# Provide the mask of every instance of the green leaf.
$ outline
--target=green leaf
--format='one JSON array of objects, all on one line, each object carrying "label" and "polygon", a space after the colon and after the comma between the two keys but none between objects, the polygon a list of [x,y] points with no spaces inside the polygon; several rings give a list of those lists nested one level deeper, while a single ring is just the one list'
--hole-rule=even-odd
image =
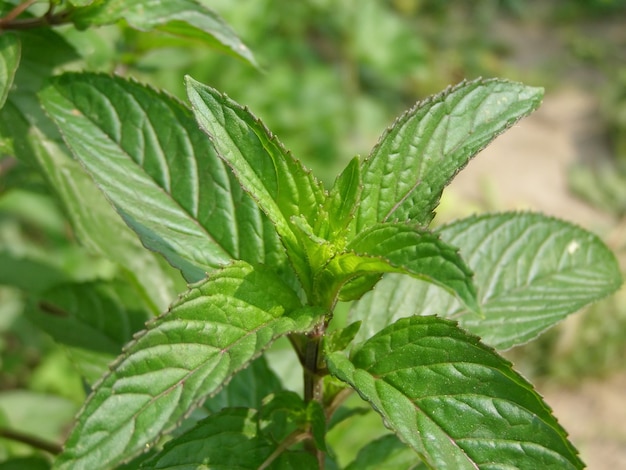
[{"label": "green leaf", "polygon": [[363,178],[363,197],[354,223],[356,233],[377,222],[394,221],[410,221],[425,226],[431,221],[443,189],[456,174],[475,155],[501,133],[538,107],[542,98],[543,90],[499,79],[481,80],[460,83],[460,84],[417,104],[398,119],[383,135],[361,167]]},{"label": "green leaf", "polygon": [[234,259],[243,259],[252,263],[271,261],[275,266],[286,265],[284,250],[272,226],[249,197],[243,192],[229,170],[219,158],[187,109],[175,100],[138,84],[117,78],[90,74],[67,74],[56,79],[41,94],[43,105],[59,127],[77,159],[81,161],[127,223],[139,236],[145,246],[162,254],[191,281],[200,280],[208,272]]},{"label": "green leaf", "polygon": [[348,359],[342,352],[328,355],[328,366],[332,374],[351,385],[380,414],[387,425],[431,467],[462,469],[488,468],[549,469],[583,469],[575,449],[567,440],[566,434],[532,386],[513,370],[508,362],[482,343],[456,326],[454,322],[434,317],[417,316],[400,320],[375,335]]},{"label": "green leaf", "polygon": [[[597,236],[570,223],[539,214],[527,213],[504,213],[467,218],[442,227],[438,231],[444,241],[460,248],[461,254],[475,274],[475,282],[483,318],[467,314],[467,310],[455,299],[434,286],[400,276],[390,276],[380,281],[375,291],[365,296],[354,306],[351,319],[364,321],[359,337],[363,339],[387,324],[402,316],[434,314],[457,317],[463,327],[480,336],[484,342],[499,349],[505,349],[527,342],[570,314],[590,303],[610,294],[618,289],[622,281],[619,267],[614,255]],[[386,319],[378,313],[382,309],[391,313]]]},{"label": "green leaf", "polygon": [[136,235],[122,220],[83,168],[69,154],[67,149],[62,143],[47,137],[38,129],[31,130],[34,155],[61,202],[76,234],[82,245],[92,252],[105,257],[115,262],[124,269],[124,275],[152,304],[152,313],[156,315],[164,310],[185,286],[180,273],[165,263],[159,255],[145,249]]},{"label": "green leaf", "polygon": [[124,282],[100,282],[60,285],[44,293],[38,300],[37,309],[28,313],[30,318],[56,341],[67,346],[72,360],[88,383],[92,384],[108,370],[108,365],[119,353],[123,345],[132,339],[133,334],[142,329],[145,323],[151,316],[151,308],[140,297],[135,289]]},{"label": "green leaf", "polygon": [[360,200],[362,188],[359,161],[358,157],[354,157],[340,175],[336,179],[327,201],[329,218],[330,230],[333,238],[342,233],[348,226],[353,218]]},{"label": "green leaf", "polygon": [[476,292],[472,282],[472,274],[460,257],[456,249],[441,240],[433,233],[402,224],[385,223],[376,225],[360,233],[346,248],[349,252],[337,256],[331,260],[320,276],[320,289],[334,292],[339,288],[338,283],[361,274],[393,272],[407,274],[438,285],[457,296],[472,311],[480,311],[476,299]]},{"label": "green leaf", "polygon": [[[60,67],[78,58],[76,52],[60,35],[49,29],[40,28],[35,30],[21,31],[17,35],[21,43],[21,58],[19,67],[15,74],[14,82],[17,86],[12,87],[8,95],[4,106],[0,111],[0,135],[7,145],[3,145],[4,152],[20,160],[36,166],[37,164],[32,147],[37,143],[36,137],[31,135],[31,131],[35,128],[49,136],[55,132],[55,127],[46,117],[37,100],[36,95],[45,80],[50,76]],[[46,50],[46,55],[40,52]]]},{"label": "green leaf", "polygon": [[222,409],[230,407],[242,407],[259,409],[265,397],[282,389],[282,385],[280,380],[268,365],[265,356],[260,356],[251,363],[248,367],[237,374],[219,393],[205,402],[203,407],[212,412],[216,412]]},{"label": "green leaf", "polygon": [[391,470],[404,469],[411,470],[426,469],[425,465],[417,460],[415,453],[412,449],[401,442],[396,435],[389,434],[372,441],[360,450],[355,460],[346,467],[346,470]]},{"label": "green leaf", "polygon": [[136,0],[129,2],[125,0],[103,0],[95,3],[91,6],[77,10],[72,14],[71,18],[78,27],[83,29],[93,25],[102,25],[114,23],[123,20],[133,28],[144,31],[157,30],[191,39],[199,39],[216,49],[241,59],[256,67],[256,62],[252,53],[248,48],[216,12],[193,0],[178,0],[174,2],[170,1]]},{"label": "green leaf", "polygon": [[326,198],[321,185],[303,166],[288,153],[282,145],[260,121],[246,109],[219,92],[186,76],[188,95],[197,120],[210,137],[216,148],[219,155],[230,165],[244,189],[255,199],[274,224],[288,250],[289,255],[295,258],[296,269],[301,276],[305,276],[308,264],[303,258],[294,229],[292,218],[304,218],[309,227],[317,227],[321,217],[320,208],[324,203]]},{"label": "green leaf", "polygon": [[[278,445],[259,432],[259,414],[256,410],[243,408],[231,408],[222,411],[205,419],[187,433],[167,443],[160,453],[141,467],[157,470],[173,469],[180,470],[194,470],[200,468],[246,469],[257,470],[272,454],[277,449]],[[285,450],[267,468],[272,470],[292,468],[317,468],[317,463],[310,453]]]},{"label": "green leaf", "polygon": [[68,3],[76,7],[84,7],[89,5],[95,2],[97,0],[68,0]]},{"label": "green leaf", "polygon": [[207,397],[216,393],[240,370],[244,368],[277,338],[292,332],[305,332],[322,316],[317,309],[303,308],[298,295],[270,270],[262,267],[254,268],[241,260],[215,272],[205,281],[194,286],[176,302],[168,312],[149,324],[124,351],[108,375],[99,382],[77,418],[77,423],[66,443],[65,449],[55,464],[58,469],[83,468],[110,468],[144,451],[165,431],[171,428]]},{"label": "green leaf", "polygon": [[21,44],[19,39],[13,34],[5,33],[0,36],[0,109],[4,105],[10,90],[13,84],[14,77],[19,65],[21,52]]}]

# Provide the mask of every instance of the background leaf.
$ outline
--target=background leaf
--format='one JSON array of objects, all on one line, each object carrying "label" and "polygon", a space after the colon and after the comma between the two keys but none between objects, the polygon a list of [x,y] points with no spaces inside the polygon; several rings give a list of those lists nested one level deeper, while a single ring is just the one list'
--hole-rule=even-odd
[{"label": "background leaf", "polygon": [[391,221],[411,221],[425,226],[433,219],[433,211],[438,204],[443,189],[454,176],[467,164],[469,160],[501,133],[538,107],[543,95],[543,90],[499,79],[481,80],[460,83],[460,84],[417,104],[398,119],[381,137],[367,159],[362,162],[361,173],[363,177],[363,196],[354,222],[356,234],[366,227],[378,222]]},{"label": "background leaf", "polygon": [[75,155],[85,166],[128,225],[136,231],[145,246],[162,254],[191,281],[203,278],[205,273],[225,264],[231,259],[243,259],[250,262],[270,262],[277,266],[286,265],[283,249],[272,226],[249,197],[241,189],[229,170],[217,156],[207,138],[198,128],[189,111],[175,100],[138,84],[102,75],[68,74],[57,79],[42,94],[43,105],[62,131],[65,139]]},{"label": "background leaf", "polygon": [[[209,468],[232,468],[257,470],[279,445],[259,432],[259,415],[256,410],[243,408],[229,408],[207,418],[186,434],[166,444],[163,451],[140,468],[159,469],[195,469],[205,465]],[[272,470],[292,468],[313,468],[318,465],[315,459],[309,452],[285,451],[267,468]]]},{"label": "background leaf", "polygon": [[351,385],[383,418],[386,424],[429,465],[436,468],[473,469],[477,468],[562,469],[580,469],[584,466],[562,429],[546,405],[528,382],[512,370],[511,364],[450,321],[433,317],[416,316],[399,320],[374,336],[348,358],[341,353],[331,353],[328,358],[328,366],[332,374]]},{"label": "background leaf", "polygon": [[158,30],[186,38],[202,40],[214,48],[244,60],[254,66],[257,65],[252,53],[222,18],[215,12],[209,8],[193,0],[178,0],[174,2],[167,2],[148,0],[137,0],[130,2],[123,0],[103,0],[89,7],[79,9],[73,13],[71,18],[78,27],[85,28],[92,25],[101,25],[114,23],[123,20],[132,27],[143,31]]},{"label": "background leaf", "polygon": [[87,382],[92,385],[108,370],[108,366],[117,356],[124,345],[132,339],[133,334],[142,329],[145,323],[151,316],[151,309],[133,287],[124,282],[97,282],[60,285],[46,292],[38,299],[37,306],[29,312],[29,317],[41,328],[53,337],[55,341],[66,346],[73,362]]},{"label": "background leaf", "polygon": [[240,370],[245,367],[278,337],[296,331],[302,332],[312,327],[322,314],[316,310],[302,307],[297,294],[283,283],[273,272],[263,268],[255,269],[243,262],[237,262],[214,273],[205,281],[194,286],[173,305],[170,311],[152,322],[126,349],[110,373],[98,384],[79,415],[77,424],[67,441],[64,453],[57,459],[57,468],[110,468],[144,451],[163,431],[171,428],[207,397],[214,394]]},{"label": "background leaf", "polygon": [[0,109],[4,104],[13,84],[13,80],[19,64],[21,52],[21,44],[19,40],[14,34],[6,33],[0,35]]},{"label": "background leaf", "polygon": [[34,156],[45,171],[46,177],[53,187],[64,208],[79,241],[92,253],[103,256],[119,265],[122,269],[121,275],[138,290],[138,294],[150,303],[150,311],[155,315],[165,310],[178,293],[185,289],[185,284],[179,272],[175,270],[158,255],[145,249],[135,233],[126,225],[79,163],[71,158],[67,149],[61,142],[47,137],[37,129],[32,130]]},{"label": "background leaf", "polygon": [[401,442],[395,434],[388,434],[372,441],[360,450],[357,456],[346,468],[346,470],[392,470],[403,469],[410,470],[427,469],[423,463],[417,461],[418,459],[415,453],[412,449]]},{"label": "background leaf", "polygon": [[[484,318],[469,314],[458,301],[437,287],[409,278],[391,275],[379,282],[375,291],[367,294],[355,305],[351,313],[353,319],[364,321],[358,338],[365,339],[379,329],[401,317],[432,314],[457,317],[463,327],[480,336],[484,342],[499,349],[506,349],[526,342],[580,308],[617,290],[622,282],[618,264],[613,254],[597,236],[570,223],[539,214],[527,213],[504,213],[479,216],[461,220],[442,227],[437,231],[444,241],[460,248],[461,254],[475,274],[474,280],[478,290],[478,299]],[[390,312],[390,316],[380,315],[383,311]]]}]

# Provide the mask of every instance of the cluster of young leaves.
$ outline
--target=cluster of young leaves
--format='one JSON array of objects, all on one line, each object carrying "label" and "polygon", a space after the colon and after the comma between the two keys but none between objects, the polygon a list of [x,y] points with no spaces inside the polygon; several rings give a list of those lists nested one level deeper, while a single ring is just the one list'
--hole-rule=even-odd
[{"label": "cluster of young leaves", "polygon": [[[622,280],[614,257],[597,237],[567,223],[537,214],[494,214],[462,220],[434,231],[427,229],[445,185],[481,148],[540,104],[542,90],[502,80],[481,80],[463,83],[415,106],[393,124],[366,159],[354,158],[328,192],[249,111],[215,90],[187,78],[191,109],[161,93],[131,81],[94,74],[66,74],[52,80],[39,97],[69,147],[122,218],[148,248],[164,255],[193,285],[165,313],[149,323],[95,386],[56,464],[57,468],[92,468],[117,466],[148,449],[207,398],[230,389],[229,382],[280,336],[289,336],[304,366],[326,395],[305,401],[279,389],[248,409],[220,408],[143,461],[145,468],[170,468],[174,465],[230,465],[235,458],[242,468],[281,468],[287,464],[313,467],[333,453],[324,443],[325,424],[342,387],[355,390],[366,400],[414,456],[434,468],[488,468],[495,465],[522,468],[583,468],[575,449],[541,397],[492,347],[505,348],[528,341],[569,313],[615,290]],[[353,304],[354,324],[322,341],[337,301],[361,299]],[[305,452],[294,444],[309,439],[317,453]],[[246,450],[234,455],[223,450],[236,446]],[[382,449],[381,441],[374,441],[371,450]],[[332,385],[322,377],[327,374],[334,378]]]}]

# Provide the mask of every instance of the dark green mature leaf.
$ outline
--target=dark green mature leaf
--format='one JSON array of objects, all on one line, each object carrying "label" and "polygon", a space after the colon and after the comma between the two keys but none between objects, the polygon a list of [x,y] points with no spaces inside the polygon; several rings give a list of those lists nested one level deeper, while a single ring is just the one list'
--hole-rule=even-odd
[{"label": "dark green mature leaf", "polygon": [[339,287],[338,283],[359,275],[390,272],[403,273],[437,284],[458,297],[472,311],[480,311],[476,299],[476,292],[472,282],[472,274],[463,261],[455,248],[439,239],[435,234],[406,225],[388,223],[376,225],[360,233],[348,244],[346,253],[334,257],[320,276],[320,289],[335,293]]},{"label": "dark green mature leaf", "polygon": [[[354,319],[364,321],[359,338],[365,339],[379,329],[401,317],[419,314],[433,314],[458,317],[462,326],[477,335],[493,347],[504,349],[527,342],[568,315],[618,289],[622,281],[617,261],[612,253],[597,236],[572,224],[540,214],[526,213],[504,213],[467,218],[442,227],[438,231],[444,241],[459,248],[463,258],[474,271],[483,318],[472,315],[462,315],[468,311],[455,299],[434,286],[398,276],[390,276],[380,281],[375,291],[367,294],[353,308]],[[378,313],[383,310],[391,313],[386,318]]]},{"label": "dark green mature leaf", "polygon": [[229,170],[219,158],[187,109],[175,100],[138,84],[117,78],[91,74],[67,74],[56,79],[41,93],[44,106],[61,130],[67,143],[75,155],[84,165],[130,227],[137,232],[145,246],[162,254],[190,280],[199,280],[209,271],[225,264],[231,259],[243,259],[252,263],[269,261],[277,266],[286,264],[282,246],[271,224],[258,209],[254,201],[243,192]]},{"label": "dark green mature leaf", "polygon": [[361,167],[363,178],[363,197],[354,223],[357,233],[366,227],[378,222],[393,221],[411,221],[421,225],[427,225],[433,217],[433,211],[438,204],[443,189],[468,161],[496,137],[539,106],[544,90],[498,79],[482,80],[462,83],[420,103],[400,117],[383,135]]},{"label": "dark green mature leaf", "polygon": [[414,451],[399,440],[397,436],[393,434],[388,434],[371,442],[361,449],[355,459],[347,466],[345,470],[395,470],[402,469],[411,470],[426,469],[426,467],[422,462],[418,462]]},{"label": "dark green mature leaf", "polygon": [[19,40],[14,34],[6,33],[0,35],[0,108],[4,105],[12,85],[15,74],[18,68],[21,52],[21,44]]},{"label": "dark green mature leaf", "polygon": [[109,375],[96,385],[94,392],[87,401],[56,465],[60,469],[89,468],[110,468],[142,452],[165,431],[173,426],[207,397],[216,393],[241,369],[245,367],[277,338],[289,333],[307,331],[322,315],[317,309],[303,308],[298,295],[272,272],[262,267],[254,268],[243,261],[235,263],[215,272],[205,281],[194,286],[174,304],[170,311],[155,320],[126,348]]},{"label": "dark green mature leaf", "polygon": [[[140,468],[159,470],[171,469],[182,470],[194,470],[200,468],[246,469],[255,470],[261,467],[277,448],[278,444],[259,432],[259,414],[256,410],[243,408],[231,408],[222,411],[205,419],[187,433],[167,443],[162,451]],[[284,450],[267,469],[272,470],[291,468],[309,469],[318,467],[315,459],[310,453]]]},{"label": "dark green mature leaf", "polygon": [[429,465],[435,468],[473,469],[479,468],[556,469],[583,469],[575,449],[567,440],[566,434],[532,386],[513,370],[508,362],[473,336],[463,331],[453,322],[435,317],[417,316],[400,320],[375,335],[348,359],[342,352],[328,355],[328,366],[332,374],[351,385],[383,418],[386,424]]},{"label": "dark green mature leaf", "polygon": [[124,282],[97,282],[69,284],[57,286],[44,293],[38,300],[37,310],[29,312],[29,316],[41,328],[52,336],[54,340],[67,346],[72,360],[88,383],[92,384],[108,370],[107,366],[116,358],[125,343],[131,340],[134,333],[142,329],[145,323],[151,316],[151,306],[142,300],[135,289]]},{"label": "dark green mature leaf", "polygon": [[303,258],[294,232],[293,218],[304,219],[309,227],[316,228],[321,217],[320,208],[326,199],[322,186],[311,173],[289,154],[275,136],[253,115],[246,109],[216,90],[186,76],[187,92],[197,120],[210,137],[220,156],[230,165],[244,189],[255,199],[274,224],[283,241],[288,248],[290,256],[296,257],[296,268],[301,276],[305,275],[307,263]]},{"label": "dark green mature leaf", "polygon": [[216,412],[222,409],[230,407],[242,407],[258,409],[261,407],[262,401],[265,397],[282,389],[282,385],[277,375],[270,369],[264,355],[254,360],[248,367],[237,374],[219,393],[205,402],[202,407],[212,412]]},{"label": "dark green mature leaf", "polygon": [[183,37],[202,40],[214,48],[244,60],[252,65],[257,65],[252,53],[233,31],[216,12],[193,0],[162,1],[146,0],[135,0],[130,2],[126,0],[103,0],[94,3],[92,6],[76,10],[71,17],[78,27],[85,28],[94,25],[110,24],[123,20],[132,27],[144,31],[157,30]]}]

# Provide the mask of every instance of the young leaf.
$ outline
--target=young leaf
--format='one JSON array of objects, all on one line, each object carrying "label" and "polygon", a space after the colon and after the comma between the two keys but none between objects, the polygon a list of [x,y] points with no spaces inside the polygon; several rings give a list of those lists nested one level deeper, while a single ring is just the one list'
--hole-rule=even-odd
[{"label": "young leaf", "polygon": [[[167,443],[162,451],[140,467],[153,470],[212,468],[258,470],[272,455],[277,450],[279,443],[275,443],[259,432],[259,413],[253,409],[239,408],[230,408],[208,417],[187,433]],[[290,451],[285,449],[267,469],[307,468],[317,468],[317,462],[311,454],[306,452]]]},{"label": "young leaf", "polygon": [[467,218],[442,227],[438,231],[444,241],[459,248],[462,256],[474,272],[483,318],[462,314],[468,312],[460,303],[434,286],[397,276],[382,280],[375,291],[363,297],[353,309],[354,320],[363,320],[363,327],[359,338],[364,339],[384,325],[378,312],[383,309],[394,313],[386,321],[391,322],[401,316],[434,314],[457,317],[463,327],[480,336],[484,342],[499,349],[505,349],[527,342],[568,315],[618,289],[622,281],[619,267],[614,255],[597,236],[572,224],[540,214],[526,213],[504,213]]},{"label": "young leaf", "polygon": [[86,74],[68,74],[57,78],[41,94],[44,107],[56,123],[74,154],[83,164],[129,226],[138,234],[145,246],[164,255],[172,265],[180,269],[189,281],[201,280],[206,273],[234,259],[243,259],[251,263],[264,262],[270,259],[277,265],[286,264],[284,251],[272,226],[249,197],[241,189],[229,170],[218,157],[187,109],[175,100],[136,83],[102,75]]},{"label": "young leaf", "polygon": [[0,35],[0,108],[3,107],[13,83],[14,77],[19,65],[21,52],[21,44],[18,38],[13,34],[4,33]]},{"label": "young leaf", "polygon": [[132,287],[124,282],[96,282],[59,285],[42,294],[37,303],[37,308],[29,312],[29,318],[50,335],[56,341],[67,346],[72,360],[88,383],[92,384],[106,372],[108,364],[118,355],[123,345],[132,339],[133,334],[142,329],[145,323],[151,316],[151,310]]},{"label": "young leaf", "polygon": [[260,121],[246,109],[219,92],[186,76],[187,91],[194,113],[201,127],[207,132],[215,146],[219,155],[230,165],[244,189],[255,199],[263,210],[272,221],[286,246],[290,255],[295,258],[296,269],[301,276],[306,276],[307,263],[303,258],[291,219],[303,217],[310,227],[317,227],[320,216],[320,209],[326,198],[321,184],[297,161],[288,153],[282,145]]},{"label": "young leaf", "polygon": [[256,62],[252,53],[247,47],[217,13],[194,0],[178,0],[174,2],[165,2],[149,0],[104,0],[99,1],[88,7],[77,9],[72,13],[71,18],[79,28],[86,28],[93,25],[99,25],[112,24],[124,19],[131,27],[144,31],[157,30],[191,39],[199,39],[207,43],[214,48],[244,60],[256,67]]},{"label": "young leaf", "polygon": [[400,117],[383,135],[361,167],[363,178],[363,197],[354,223],[356,233],[378,222],[393,221],[410,221],[425,226],[430,222],[444,187],[469,160],[501,133],[538,107],[542,98],[543,90],[499,79],[481,80],[462,83],[420,103]]},{"label": "young leaf", "polygon": [[271,271],[262,267],[255,268],[244,262],[236,262],[208,276],[207,280],[194,286],[165,314],[154,321],[126,348],[109,375],[99,382],[77,418],[77,423],[56,463],[58,469],[83,468],[110,468],[140,453],[206,398],[216,393],[236,372],[245,367],[278,337],[293,332],[302,332],[311,328],[322,315],[317,309],[303,308],[298,295]]},{"label": "young leaf", "polygon": [[432,233],[402,224],[385,223],[376,225],[358,234],[346,248],[347,252],[332,259],[320,276],[320,290],[336,292],[338,287],[337,283],[362,274],[393,272],[407,274],[436,284],[457,296],[470,310],[478,312],[479,308],[476,299],[476,293],[472,280],[472,274],[460,257],[457,250]]},{"label": "young leaf", "polygon": [[326,212],[330,215],[329,225],[331,233],[335,237],[339,234],[349,225],[353,218],[360,200],[362,188],[359,161],[358,157],[354,157],[340,175],[337,178],[327,200],[328,207]]},{"label": "young leaf", "polygon": [[562,429],[546,405],[528,382],[511,369],[511,365],[475,337],[466,333],[449,320],[418,316],[400,320],[375,335],[348,359],[343,353],[331,353],[327,359],[330,372],[353,387],[383,418],[386,424],[431,467],[462,469],[490,468],[549,469],[582,469],[583,465]]}]

